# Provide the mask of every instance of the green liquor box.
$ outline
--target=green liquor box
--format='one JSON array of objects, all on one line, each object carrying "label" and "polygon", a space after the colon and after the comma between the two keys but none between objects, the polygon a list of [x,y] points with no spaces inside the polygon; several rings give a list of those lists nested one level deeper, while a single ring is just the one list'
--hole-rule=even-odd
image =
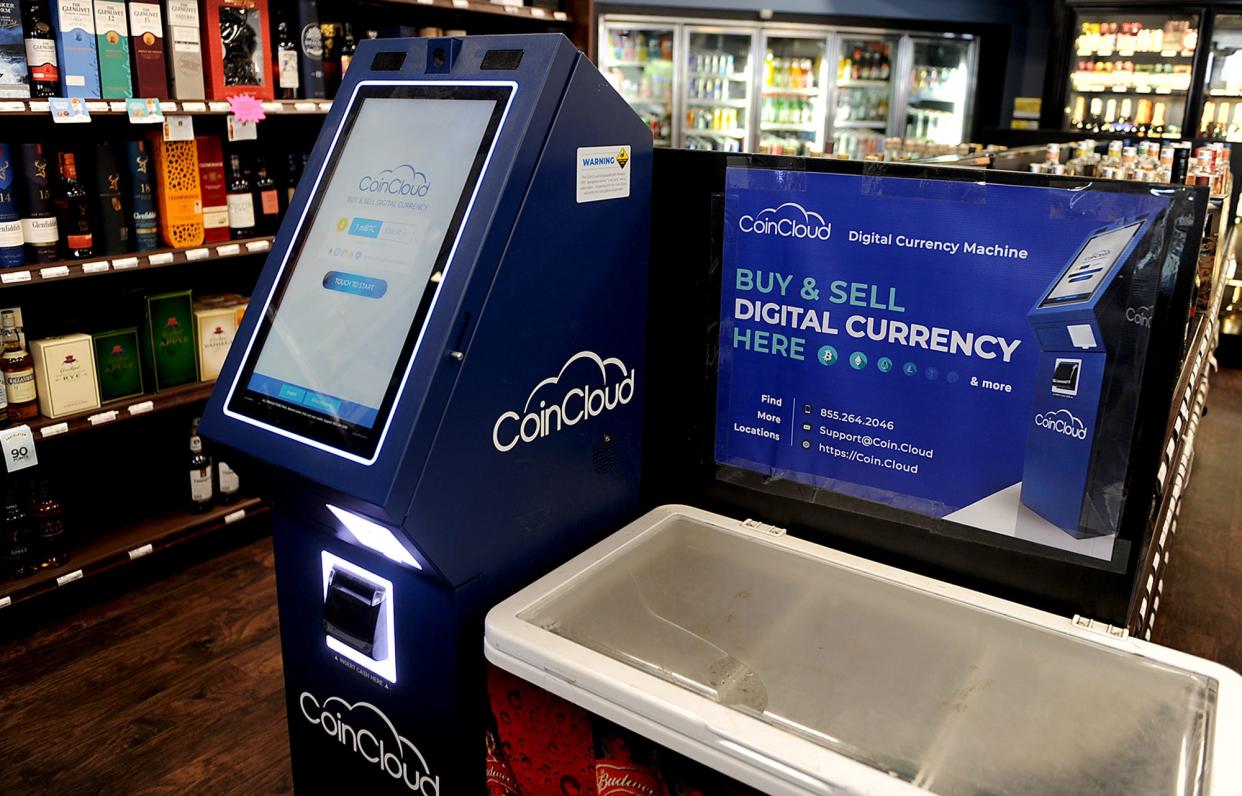
[{"label": "green liquor box", "polygon": [[157,391],[184,384],[197,381],[197,348],[191,290],[146,296],[145,326],[143,343],[151,365],[154,386]]},{"label": "green liquor box", "polygon": [[135,327],[92,334],[101,401],[106,402],[140,395],[144,392],[139,330]]}]

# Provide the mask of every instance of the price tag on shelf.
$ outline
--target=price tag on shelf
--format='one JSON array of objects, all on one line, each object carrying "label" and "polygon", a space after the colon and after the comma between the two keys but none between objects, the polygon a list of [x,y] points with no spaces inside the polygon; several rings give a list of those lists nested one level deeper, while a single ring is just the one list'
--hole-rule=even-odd
[{"label": "price tag on shelf", "polygon": [[67,433],[69,429],[68,422],[61,422],[46,426],[41,429],[40,436],[45,439],[62,434]]},{"label": "price tag on shelf", "polygon": [[12,271],[0,272],[0,283],[7,284],[26,282],[31,281],[31,272],[28,270],[22,270],[20,271]]},{"label": "price tag on shelf", "polygon": [[122,270],[136,268],[139,264],[138,257],[125,257],[113,260],[113,267],[118,270]]},{"label": "price tag on shelf", "polygon": [[24,424],[7,429],[0,433],[0,448],[2,448],[7,473],[13,473],[37,465],[38,461],[35,446],[34,437],[29,426]]},{"label": "price tag on shelf", "polygon": [[130,560],[135,560],[153,553],[153,545],[148,543],[128,551],[128,556]]},{"label": "price tag on shelf", "polygon": [[164,122],[163,107],[159,99],[153,98],[132,98],[126,101],[125,109],[127,113],[129,121],[134,124],[156,124]]},{"label": "price tag on shelf", "polygon": [[207,111],[207,106],[205,102],[189,101],[191,102],[182,102],[181,107],[184,112],[189,113],[199,112],[199,113]]},{"label": "price tag on shelf", "polygon": [[208,103],[208,109],[212,112],[230,112],[230,104],[226,101],[213,101]]},{"label": "price tag on shelf", "polygon": [[184,251],[187,261],[196,261],[205,259],[210,256],[210,249],[203,247],[190,249]]},{"label": "price tag on shelf", "polygon": [[37,113],[49,112],[50,108],[50,102],[46,101],[31,101],[29,104],[30,111]]},{"label": "price tag on shelf", "polygon": [[226,524],[231,524],[245,518],[246,514],[245,509],[239,509],[228,514],[223,517],[223,522]]},{"label": "price tag on shelf", "polygon": [[126,113],[128,109],[128,100],[119,100],[117,101],[109,101],[108,106],[109,112],[120,113]]},{"label": "price tag on shelf", "polygon": [[545,10],[541,8],[535,7],[531,7],[530,10],[531,15],[536,18],[546,18],[547,14]]},{"label": "price tag on shelf", "polygon": [[152,400],[147,400],[129,406],[127,409],[128,413],[132,416],[152,412],[154,408],[154,404]]},{"label": "price tag on shelf", "polygon": [[[171,264],[174,260],[174,256],[172,252],[161,252],[149,255],[148,260],[149,264],[153,266]],[[116,264],[114,260],[114,268]]]},{"label": "price tag on shelf", "polygon": [[89,112],[108,112],[110,108],[108,101],[87,101],[85,104]]},{"label": "price tag on shelf", "polygon": [[504,6],[505,13],[515,15],[520,13],[520,9],[521,8],[509,5]]},{"label": "price tag on shelf", "polygon": [[110,263],[107,261],[95,261],[95,262],[82,263],[81,268],[84,274],[92,274],[105,272],[110,269]]},{"label": "price tag on shelf", "polygon": [[434,5],[435,1],[436,0],[417,0],[418,3],[428,5]]},{"label": "price tag on shelf", "polygon": [[272,113],[281,113],[284,109],[284,104],[278,101],[263,101],[261,106],[265,112]]},{"label": "price tag on shelf", "polygon": [[253,140],[257,140],[258,127],[256,122],[238,119],[235,114],[230,114],[227,118],[227,131],[228,141],[232,142]]},{"label": "price tag on shelf", "polygon": [[568,17],[567,13],[563,11],[553,11],[553,18],[558,21],[567,21]]},{"label": "price tag on shelf", "polygon": [[308,101],[300,102],[302,101],[293,103],[293,110],[300,112],[313,112],[318,110],[317,103]]},{"label": "price tag on shelf", "polygon": [[194,132],[193,117],[182,115],[165,117],[163,132],[163,140],[168,141],[194,141]]},{"label": "price tag on shelf", "polygon": [[452,0],[452,4],[454,8],[465,9],[469,8],[469,4],[468,0]]},{"label": "price tag on shelf", "polygon": [[118,414],[116,410],[109,410],[107,411],[98,413],[87,418],[88,423],[93,426],[104,424],[116,420]]},{"label": "price tag on shelf", "polygon": [[4,608],[11,605],[11,597],[7,596],[3,596],[5,597],[0,598],[0,608]]},{"label": "price tag on shelf", "polygon": [[57,123],[89,123],[91,119],[86,102],[76,97],[68,98],[56,97],[48,99],[49,108],[53,121]]},{"label": "price tag on shelf", "polygon": [[40,269],[40,274],[43,279],[52,279],[69,276],[69,267],[66,265],[45,267]]},{"label": "price tag on shelf", "polygon": [[56,583],[58,587],[67,585],[68,584],[81,579],[84,575],[83,569],[78,569],[56,578]]},{"label": "price tag on shelf", "polygon": [[232,256],[240,254],[241,249],[239,244],[234,243],[217,246],[216,251],[218,256]]},{"label": "price tag on shelf", "polygon": [[255,241],[250,241],[245,244],[248,252],[258,252],[270,250],[270,241],[266,240],[257,240]]},{"label": "price tag on shelf", "polygon": [[5,102],[0,102],[0,112],[22,112],[26,110],[26,103],[19,101],[7,101]]}]

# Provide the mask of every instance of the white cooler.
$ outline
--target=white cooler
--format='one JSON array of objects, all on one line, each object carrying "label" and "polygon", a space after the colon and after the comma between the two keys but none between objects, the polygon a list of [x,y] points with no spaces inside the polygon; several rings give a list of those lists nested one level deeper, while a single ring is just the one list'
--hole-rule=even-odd
[{"label": "white cooler", "polygon": [[1242,677],[1223,666],[1142,641],[1076,625],[1074,621],[791,538],[779,529],[682,506],[664,506],[651,512],[500,604],[486,617],[486,655],[494,664],[620,725],[770,794],[935,793],[945,796],[1025,794],[1242,795]]}]

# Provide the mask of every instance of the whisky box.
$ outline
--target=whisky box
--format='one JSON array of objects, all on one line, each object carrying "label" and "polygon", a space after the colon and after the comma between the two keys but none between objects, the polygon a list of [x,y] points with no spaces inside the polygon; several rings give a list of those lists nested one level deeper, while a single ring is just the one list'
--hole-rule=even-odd
[{"label": "whisky box", "polygon": [[[203,39],[206,52],[208,91],[211,98],[219,100],[242,94],[249,94],[260,99],[272,100],[275,95],[269,28],[270,22],[267,0],[203,0]],[[254,50],[224,41],[223,33],[239,23],[249,29],[244,35],[238,34],[237,38],[252,40]],[[226,74],[226,62],[230,68]]]},{"label": "whisky box", "polygon": [[152,382],[157,391],[195,381],[197,377],[196,346],[192,298],[190,290],[147,296],[145,300],[146,309],[143,342],[151,366]]},{"label": "whisky box", "polygon": [[237,331],[237,314],[234,306],[216,306],[199,304],[194,310],[195,324],[198,341],[198,360],[199,380],[204,382],[213,381],[218,377]]},{"label": "whisky box", "polygon": [[99,69],[93,7],[91,0],[50,0],[49,5],[53,13],[53,25],[56,32],[57,54],[60,73],[62,96],[95,99],[101,96]]},{"label": "whisky box", "polygon": [[95,180],[95,192],[100,230],[95,239],[97,245],[102,242],[102,247],[96,246],[95,254],[115,255],[129,252],[133,249],[130,219],[125,204],[122,188],[121,168],[113,146],[107,141],[95,144],[93,176]]},{"label": "whisky box", "polygon": [[100,396],[96,376],[93,342],[89,335],[79,333],[31,341],[29,349],[34,363],[40,412],[45,416],[51,418],[98,409],[100,405]]},{"label": "whisky box", "polygon": [[124,0],[94,0],[94,11],[101,89],[101,96],[105,98],[128,98],[133,96],[132,89],[127,12]]},{"label": "whisky box", "polygon": [[203,208],[204,243],[226,242],[230,236],[222,142],[217,135],[196,136],[200,188]]},{"label": "whisky box", "polygon": [[325,98],[326,94],[323,69],[323,49],[317,0],[297,0],[297,32],[299,53],[300,85],[300,96],[306,98]]},{"label": "whisky box", "polygon": [[148,141],[155,168],[155,185],[161,234],[166,244],[177,249],[200,245],[204,240],[202,199],[198,171],[196,142],[192,140],[184,141],[164,141],[161,132],[148,133]]},{"label": "whisky box", "polygon": [[19,3],[15,0],[0,0],[0,98],[30,97],[29,76],[28,72]]},{"label": "whisky box", "polygon": [[197,0],[167,0],[165,8],[166,35],[168,56],[167,60],[169,81],[173,98],[181,100],[200,100],[206,98],[200,32],[200,18]]},{"label": "whisky box", "polygon": [[132,327],[94,334],[92,338],[101,400],[105,402],[141,395],[144,391],[138,328]]},{"label": "whisky box", "polygon": [[166,69],[161,6],[158,1],[129,0],[128,11],[134,89],[136,97],[161,98],[169,96]]}]

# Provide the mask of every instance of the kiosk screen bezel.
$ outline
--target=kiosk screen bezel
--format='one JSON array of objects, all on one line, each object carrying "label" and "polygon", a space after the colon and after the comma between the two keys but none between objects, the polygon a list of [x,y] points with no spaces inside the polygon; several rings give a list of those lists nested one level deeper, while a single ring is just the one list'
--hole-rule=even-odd
[{"label": "kiosk screen bezel", "polygon": [[[375,463],[392,419],[392,411],[402,391],[444,277],[455,257],[457,246],[517,88],[513,81],[444,82],[440,81],[363,81],[357,85],[311,191],[311,198],[300,217],[294,237],[283,258],[276,281],[259,316],[259,325],[251,339],[225,403],[225,413],[233,418],[364,465]],[[451,219],[383,395],[374,423],[370,427],[307,411],[306,407],[250,389],[250,382],[277,313],[323,201],[322,188],[330,184],[363,103],[370,98],[453,100],[492,100],[494,104]]]},{"label": "kiosk screen bezel", "polygon": [[[1146,220],[1141,218],[1132,222],[1097,230],[1080,247],[1053,284],[1049,287],[1039,305],[1039,309],[1069,305],[1091,300],[1103,285],[1109,272],[1111,272],[1133,246]],[[1087,291],[1053,298],[1052,294],[1070,278],[1070,272],[1084,252],[1099,238],[1127,230],[1131,230],[1129,236],[1106,266],[1101,268],[1102,273],[1098,279],[1093,280],[1091,289]]]}]

